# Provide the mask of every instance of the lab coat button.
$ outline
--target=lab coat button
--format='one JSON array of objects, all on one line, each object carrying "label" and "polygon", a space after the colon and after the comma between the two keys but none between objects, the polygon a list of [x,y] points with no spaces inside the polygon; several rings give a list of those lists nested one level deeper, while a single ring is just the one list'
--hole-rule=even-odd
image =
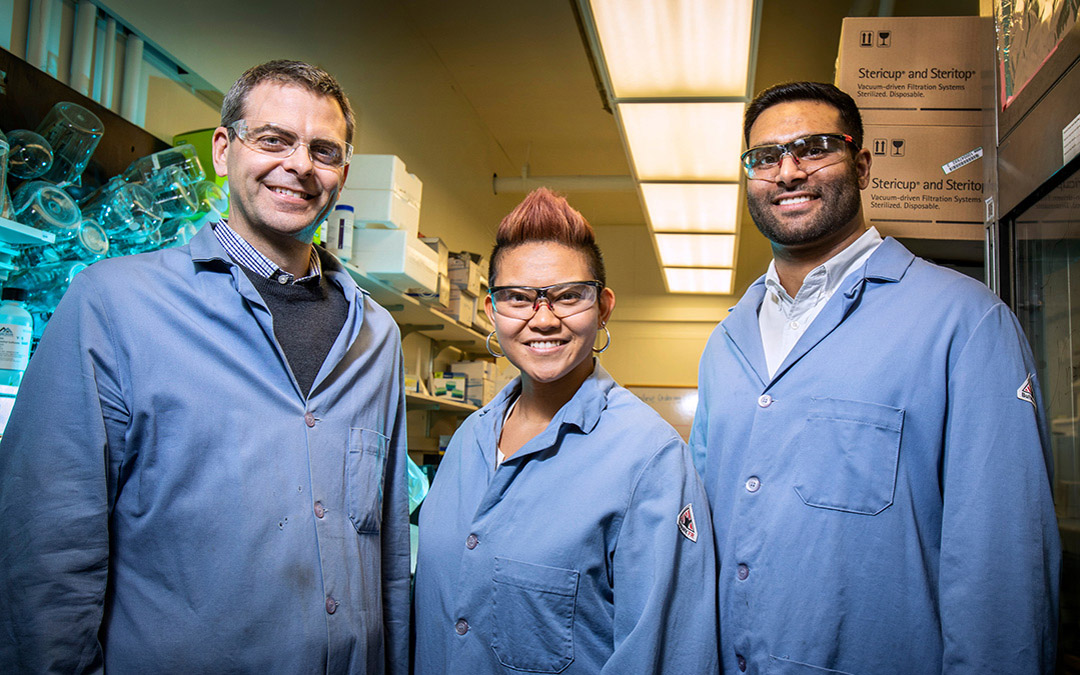
[{"label": "lab coat button", "polygon": [[470,550],[475,549],[479,542],[478,537],[474,534],[470,534],[467,538],[466,543],[466,547]]},{"label": "lab coat button", "polygon": [[737,665],[740,671],[741,672],[745,672],[747,667],[747,663],[745,658],[741,655],[736,655],[736,659]]},{"label": "lab coat button", "polygon": [[322,503],[317,500],[314,504],[314,513],[317,518],[321,519],[325,516],[325,511],[324,507]]},{"label": "lab coat button", "polygon": [[465,619],[459,619],[455,625],[455,630],[458,635],[465,635],[469,629],[469,625]]},{"label": "lab coat button", "polygon": [[325,604],[326,612],[331,615],[334,614],[339,603],[331,596],[327,596]]},{"label": "lab coat button", "polygon": [[762,408],[766,408],[770,406],[773,401],[771,395],[767,394],[762,394],[758,400],[758,405]]},{"label": "lab coat button", "polygon": [[314,427],[316,422],[314,415],[310,412],[306,412],[304,418],[306,423],[308,427]]},{"label": "lab coat button", "polygon": [[745,485],[745,489],[749,492],[753,493],[759,490],[760,486],[760,482],[759,478],[755,476],[752,476],[746,480]]},{"label": "lab coat button", "polygon": [[748,579],[749,574],[749,567],[745,564],[739,564],[737,568],[737,577],[740,581]]}]

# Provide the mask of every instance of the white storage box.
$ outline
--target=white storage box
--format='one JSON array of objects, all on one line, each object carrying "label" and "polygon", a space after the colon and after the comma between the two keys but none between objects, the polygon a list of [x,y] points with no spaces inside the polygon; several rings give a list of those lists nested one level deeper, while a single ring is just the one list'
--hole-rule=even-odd
[{"label": "white storage box", "polygon": [[422,192],[422,182],[414,175],[408,173],[401,159],[393,155],[354,155],[350,164],[348,176],[339,201],[355,207],[355,224],[356,228],[377,227],[405,229],[417,234]]},{"label": "white storage box", "polygon": [[457,375],[452,373],[440,372],[433,372],[431,379],[431,394],[436,397],[443,398],[447,398],[465,403],[466,376],[462,375]]},{"label": "white storage box", "polygon": [[438,289],[437,254],[408,231],[379,229],[356,229],[354,233],[353,251],[351,261],[364,273],[390,284],[403,292],[414,288],[434,294]]}]

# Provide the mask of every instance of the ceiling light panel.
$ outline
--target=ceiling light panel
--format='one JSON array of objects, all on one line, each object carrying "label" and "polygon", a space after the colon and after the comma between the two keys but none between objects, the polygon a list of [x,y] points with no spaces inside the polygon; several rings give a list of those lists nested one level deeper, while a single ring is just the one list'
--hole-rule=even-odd
[{"label": "ceiling light panel", "polygon": [[630,156],[638,181],[738,181],[740,172],[741,126],[744,103],[626,103],[616,106],[626,137]]},{"label": "ceiling light panel", "polygon": [[746,97],[753,12],[753,0],[681,0],[662,2],[654,0],[590,0],[590,5],[615,98],[652,97]]},{"label": "ceiling light panel", "polygon": [[654,235],[662,267],[734,267],[735,234],[686,234],[658,233]]},{"label": "ceiling light panel", "polygon": [[733,269],[677,268],[663,268],[668,291],[674,293],[701,293],[731,295],[733,287]]},{"label": "ceiling light panel", "polygon": [[711,184],[643,183],[640,185],[649,223],[655,232],[692,231],[697,232],[735,232],[739,210],[739,184]]}]

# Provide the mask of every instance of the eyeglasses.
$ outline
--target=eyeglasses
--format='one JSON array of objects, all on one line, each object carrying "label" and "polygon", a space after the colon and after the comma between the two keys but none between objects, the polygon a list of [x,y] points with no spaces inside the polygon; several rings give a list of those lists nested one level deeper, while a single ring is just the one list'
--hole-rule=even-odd
[{"label": "eyeglasses", "polygon": [[741,162],[748,178],[773,182],[779,172],[784,154],[791,156],[797,166],[808,175],[822,168],[838,163],[844,159],[848,145],[857,148],[850,134],[812,134],[786,143],[759,146],[750,149],[741,155]]},{"label": "eyeglasses", "polygon": [[577,281],[555,284],[543,287],[517,286],[503,286],[493,287],[488,291],[495,310],[500,315],[512,318],[528,320],[538,311],[541,302],[545,302],[556,317],[565,318],[582,312],[595,305],[599,293],[604,287],[600,281]]},{"label": "eyeglasses", "polygon": [[299,133],[287,126],[271,122],[251,120],[238,120],[228,126],[245,146],[259,153],[283,159],[292,156],[300,146],[306,146],[311,162],[319,167],[337,169],[344,167],[350,162],[354,146],[343,141],[319,138],[301,141]]}]

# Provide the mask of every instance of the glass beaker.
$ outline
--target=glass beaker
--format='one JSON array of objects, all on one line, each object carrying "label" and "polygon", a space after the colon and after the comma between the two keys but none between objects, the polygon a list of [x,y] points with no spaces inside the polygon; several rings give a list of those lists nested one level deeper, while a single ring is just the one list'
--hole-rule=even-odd
[{"label": "glass beaker", "polygon": [[61,286],[65,287],[69,284],[76,274],[87,267],[86,262],[76,261],[61,261],[37,266],[23,271],[11,277],[6,285],[14,287],[24,288],[30,291],[41,292]]},{"label": "glass beaker", "polygon": [[224,214],[228,209],[228,195],[218,184],[212,181],[204,180],[195,184],[195,189],[199,203],[199,212],[208,214],[212,221],[216,222],[224,218]]},{"label": "glass beaker", "polygon": [[26,130],[13,130],[7,134],[7,141],[9,146],[8,161],[8,171],[13,177],[25,180],[29,180],[40,176],[50,169],[53,163],[53,151],[49,143],[41,136],[34,132]]},{"label": "glass beaker", "polygon": [[176,165],[161,168],[155,176],[155,182],[145,184],[153,194],[155,202],[165,217],[185,217],[194,215],[198,212],[199,203],[197,194],[194,187],[197,183],[192,183],[181,167]]},{"label": "glass beaker", "polygon": [[16,221],[54,234],[57,242],[64,241],[75,236],[82,219],[80,209],[73,199],[64,191],[51,183],[41,180],[25,182],[12,194],[12,212]]},{"label": "glass beaker", "polygon": [[186,183],[194,183],[205,179],[206,175],[200,162],[195,147],[185,143],[135,160],[120,176],[127,182],[134,183],[154,184],[157,180],[156,176],[163,168],[176,166],[181,170],[186,178]]},{"label": "glass beaker", "polygon": [[81,224],[75,237],[59,244],[37,246],[25,249],[17,261],[22,268],[62,261],[75,260],[89,264],[103,258],[108,254],[110,242],[103,228],[94,219],[84,219]]},{"label": "glass beaker", "polygon": [[42,176],[47,180],[60,184],[72,183],[77,181],[88,163],[104,132],[104,127],[99,118],[87,109],[72,102],[59,102],[51,109],[36,130],[52,147],[54,157],[53,166]]},{"label": "glass beaker", "polygon": [[151,193],[142,185],[111,181],[105,187],[89,196],[83,204],[83,210],[87,216],[98,221],[110,238],[141,230],[155,229],[160,225],[164,218]]}]

